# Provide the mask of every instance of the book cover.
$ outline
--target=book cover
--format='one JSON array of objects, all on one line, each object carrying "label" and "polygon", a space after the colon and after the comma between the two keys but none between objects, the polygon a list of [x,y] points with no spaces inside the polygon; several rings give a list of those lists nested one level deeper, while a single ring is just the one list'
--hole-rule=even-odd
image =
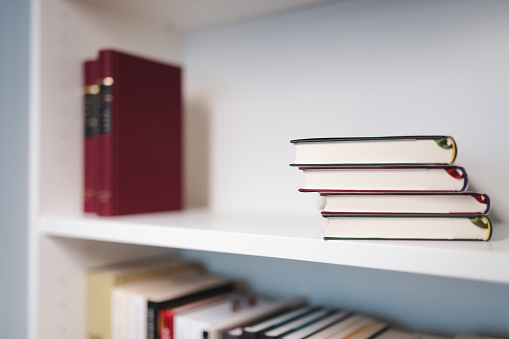
[{"label": "book cover", "polygon": [[92,339],[110,339],[112,331],[111,315],[112,311],[112,296],[114,288],[125,284],[139,281],[159,276],[177,274],[188,271],[203,270],[201,264],[194,262],[177,260],[174,258],[166,256],[158,256],[125,262],[117,263],[93,269],[88,272],[87,281],[87,338]]},{"label": "book cover", "polygon": [[400,136],[366,137],[320,138],[297,139],[290,142],[296,146],[296,158],[292,166],[304,166],[311,164],[331,165],[336,164],[452,164],[456,158],[457,150],[456,142],[451,136],[431,135],[427,136]]},{"label": "book cover", "polygon": [[102,216],[110,216],[182,209],[182,120],[181,67],[151,60],[112,50],[102,50],[99,54],[99,70],[101,81],[100,97],[101,105],[99,132],[100,160],[101,164],[99,187],[96,198],[97,204],[97,213]]},{"label": "book cover", "polygon": [[453,215],[393,214],[376,214],[366,213],[348,214],[322,214],[326,221],[322,231],[325,240],[339,239],[396,240],[465,240],[488,241],[492,235],[492,225],[490,219],[485,215]]},{"label": "book cover", "polygon": [[98,141],[99,119],[99,85],[97,84],[98,76],[98,64],[97,60],[88,60],[83,63],[83,83],[84,87],[83,98],[83,120],[84,126],[83,151],[84,175],[83,179],[84,191],[83,200],[84,198],[84,212],[91,213],[96,212],[95,199],[98,182]]},{"label": "book cover", "polygon": [[419,191],[430,192],[446,192],[465,191],[468,186],[468,177],[464,168],[452,165],[381,165],[377,166],[369,165],[362,166],[358,165],[343,165],[339,166],[314,166],[298,167],[303,172],[305,183],[303,188],[298,189],[302,192],[332,192],[336,191],[353,192],[375,191],[392,192]]},{"label": "book cover", "polygon": [[409,213],[432,214],[487,214],[491,208],[490,198],[486,194],[474,192],[414,192],[324,192],[320,194],[326,200],[323,209],[323,214],[346,213]]}]

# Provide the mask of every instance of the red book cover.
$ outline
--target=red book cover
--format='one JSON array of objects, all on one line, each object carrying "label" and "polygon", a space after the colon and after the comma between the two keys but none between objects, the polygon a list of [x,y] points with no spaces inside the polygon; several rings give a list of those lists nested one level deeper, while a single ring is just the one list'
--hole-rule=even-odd
[{"label": "red book cover", "polygon": [[100,155],[100,185],[97,196],[97,213],[102,216],[110,216],[182,209],[182,109],[181,86],[181,67],[159,62],[111,50],[102,50],[99,54],[101,85],[101,107],[99,135]]},{"label": "red book cover", "polygon": [[98,123],[99,109],[98,105],[99,101],[99,86],[97,85],[98,73],[98,62],[95,60],[88,60],[83,63],[84,94],[83,92],[84,126],[84,183],[84,211],[88,213],[96,211],[95,200],[96,191],[98,183]]}]

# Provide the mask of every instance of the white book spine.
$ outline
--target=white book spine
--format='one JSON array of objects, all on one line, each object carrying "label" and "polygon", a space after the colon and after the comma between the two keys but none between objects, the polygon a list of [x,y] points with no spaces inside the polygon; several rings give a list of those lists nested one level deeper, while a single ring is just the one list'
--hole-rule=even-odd
[{"label": "white book spine", "polygon": [[189,337],[189,325],[186,317],[185,317],[181,315],[178,315],[174,317],[174,339],[185,339]]},{"label": "white book spine", "polygon": [[118,288],[114,288],[112,292],[111,326],[111,339],[128,339],[127,331],[128,323],[128,316],[127,295],[127,291]]},{"label": "white book spine", "polygon": [[130,297],[129,303],[130,307],[130,334],[129,339],[147,339],[147,299],[140,295],[133,294]]}]

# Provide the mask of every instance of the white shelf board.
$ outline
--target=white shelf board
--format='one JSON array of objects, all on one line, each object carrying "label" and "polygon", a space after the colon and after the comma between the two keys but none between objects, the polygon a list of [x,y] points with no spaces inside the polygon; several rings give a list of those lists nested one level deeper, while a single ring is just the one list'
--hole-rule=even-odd
[{"label": "white shelf board", "polygon": [[188,0],[184,1],[178,0],[148,0],[144,1],[132,0],[73,0],[81,7],[85,5],[92,6],[110,13],[119,13],[126,17],[150,22],[154,25],[163,27],[167,30],[173,30],[186,31],[216,25],[246,20],[263,16],[285,13],[333,2],[338,0],[259,0],[255,1],[249,0]]},{"label": "white shelf board", "polygon": [[186,210],[188,211],[105,218],[91,216],[79,217],[66,217],[42,216],[40,225],[42,234],[54,236],[174,248],[220,252],[289,259],[415,273],[509,284],[509,270],[506,265],[509,260],[509,227],[505,225],[494,225],[494,237],[488,242],[452,241],[323,241],[320,233],[321,217],[250,214],[227,214],[210,212],[205,210]]}]

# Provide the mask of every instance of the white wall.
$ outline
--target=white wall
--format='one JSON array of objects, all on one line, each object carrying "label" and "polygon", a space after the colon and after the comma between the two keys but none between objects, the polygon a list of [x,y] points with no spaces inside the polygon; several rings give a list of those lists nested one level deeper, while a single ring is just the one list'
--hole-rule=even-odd
[{"label": "white wall", "polygon": [[[509,2],[494,0],[349,0],[288,14],[188,34],[183,42],[188,96],[188,163],[191,180],[202,184],[201,189],[189,191],[190,201],[199,204],[207,203],[217,210],[257,210],[318,215],[315,196],[296,192],[303,182],[302,174],[287,165],[293,161],[294,149],[288,140],[307,137],[436,134],[452,135],[458,143],[459,151],[456,163],[465,167],[471,180],[471,189],[489,193],[493,202],[492,217],[496,224],[508,221],[509,160],[507,156],[509,113]],[[213,270],[246,278],[259,290],[283,295],[297,293],[314,296],[313,301],[375,314],[414,329],[452,335],[460,331],[508,336],[509,287],[494,284],[348,267],[188,251],[187,256],[204,259]]]},{"label": "white wall", "polygon": [[[256,209],[302,213],[315,213],[314,197],[296,193],[303,181],[301,173],[287,165],[293,161],[294,151],[288,140],[307,137],[436,134],[452,135],[458,143],[459,151],[456,163],[465,167],[471,180],[471,189],[485,192],[493,198],[493,219],[509,220],[507,205],[509,162],[506,149],[509,139],[506,129],[509,124],[507,92],[509,85],[509,1],[495,0],[350,0],[293,13],[190,34],[185,41],[184,56],[186,67],[190,119],[204,120],[189,139],[200,138],[207,125],[211,151],[210,161],[202,160],[212,173],[210,201],[216,209]],[[201,160],[194,158],[194,166]]]},{"label": "white wall", "polygon": [[16,339],[26,338],[27,306],[27,217],[28,137],[28,106],[29,24],[29,1],[1,0],[0,5],[0,302],[0,337]]}]

